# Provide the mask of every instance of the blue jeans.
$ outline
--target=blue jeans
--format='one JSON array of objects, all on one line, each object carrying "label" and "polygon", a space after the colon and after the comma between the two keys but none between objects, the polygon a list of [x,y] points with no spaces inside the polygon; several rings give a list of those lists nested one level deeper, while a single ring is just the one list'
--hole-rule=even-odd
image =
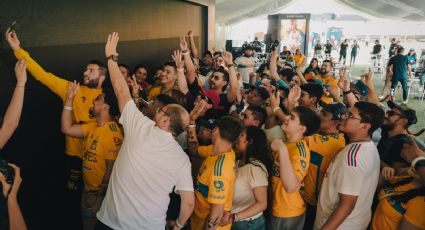
[{"label": "blue jeans", "polygon": [[399,82],[400,82],[402,87],[403,93],[403,99],[405,102],[408,98],[408,92],[407,79],[405,78],[399,78],[393,77],[391,85],[391,88],[392,90],[395,89],[398,83]]},{"label": "blue jeans", "polygon": [[231,229],[234,230],[264,230],[266,229],[266,225],[264,216],[262,214],[261,216],[253,220],[247,221],[242,221],[234,222],[232,225]]}]

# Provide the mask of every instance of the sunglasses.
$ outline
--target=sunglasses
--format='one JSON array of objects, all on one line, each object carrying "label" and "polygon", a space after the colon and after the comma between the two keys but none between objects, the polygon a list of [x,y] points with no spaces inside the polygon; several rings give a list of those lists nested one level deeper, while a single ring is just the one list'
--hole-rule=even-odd
[{"label": "sunglasses", "polygon": [[390,110],[385,113],[389,116],[389,117],[397,115],[398,116],[403,118],[406,116],[401,115],[403,114],[398,113],[393,110]]}]

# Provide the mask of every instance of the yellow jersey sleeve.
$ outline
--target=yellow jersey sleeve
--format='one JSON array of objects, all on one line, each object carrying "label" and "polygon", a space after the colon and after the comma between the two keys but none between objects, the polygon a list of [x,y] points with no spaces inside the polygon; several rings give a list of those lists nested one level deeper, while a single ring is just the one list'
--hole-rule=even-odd
[{"label": "yellow jersey sleeve", "polygon": [[304,141],[303,141],[296,143],[295,147],[291,149],[288,149],[288,151],[292,151],[294,152],[290,152],[290,160],[295,174],[299,180],[303,180],[307,173],[308,167],[309,166],[310,152]]},{"label": "yellow jersey sleeve", "polygon": [[95,123],[91,123],[87,124],[83,124],[81,125],[83,132],[83,136],[86,137],[87,137],[89,133],[93,131],[96,127],[97,124]]},{"label": "yellow jersey sleeve", "polygon": [[161,87],[155,87],[150,90],[147,99],[148,97],[148,101],[150,101],[156,98],[158,94],[159,95],[161,92]]},{"label": "yellow jersey sleeve", "polygon": [[105,155],[105,159],[110,160],[115,160],[120,149],[123,139],[123,135],[121,130],[117,124],[115,123],[110,123],[109,122],[107,135],[105,135],[105,139],[102,143]]},{"label": "yellow jersey sleeve", "polygon": [[230,158],[224,155],[220,155],[217,159],[214,166],[214,171],[213,176],[210,181],[209,188],[209,192],[207,202],[211,204],[226,204],[229,197],[233,195],[234,176],[233,165]]},{"label": "yellow jersey sleeve", "polygon": [[425,210],[425,197],[423,196],[417,196],[408,202],[408,207],[406,211],[403,216],[403,218],[411,224],[415,226],[420,229],[425,229],[425,220],[424,216]]},{"label": "yellow jersey sleeve", "polygon": [[51,73],[46,72],[37,62],[30,57],[29,53],[21,48],[13,52],[17,59],[25,58],[28,71],[33,75],[35,79],[39,81],[46,86],[63,100],[65,100],[68,86],[69,82],[66,80],[58,77]]},{"label": "yellow jersey sleeve", "polygon": [[210,146],[199,146],[197,152],[198,150],[198,154],[201,158],[205,158],[211,155],[213,151],[213,145],[208,145]]}]

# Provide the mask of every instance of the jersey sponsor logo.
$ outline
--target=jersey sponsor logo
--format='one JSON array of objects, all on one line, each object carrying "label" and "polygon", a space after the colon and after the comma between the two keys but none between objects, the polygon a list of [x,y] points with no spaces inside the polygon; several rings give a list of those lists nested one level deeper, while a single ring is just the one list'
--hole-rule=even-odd
[{"label": "jersey sponsor logo", "polygon": [[215,195],[210,195],[209,197],[215,200],[224,200],[225,198],[225,196]]},{"label": "jersey sponsor logo", "polygon": [[83,160],[93,162],[97,162],[97,158],[96,155],[97,157],[96,153],[88,151],[85,151],[83,156]]},{"label": "jersey sponsor logo", "polygon": [[271,174],[273,175],[271,176],[280,177],[280,167],[278,165],[274,164],[273,163]]},{"label": "jersey sponsor logo", "polygon": [[362,144],[353,144],[350,148],[348,152],[347,158],[347,162],[348,166],[353,167],[357,167],[357,158],[356,160],[357,154]]},{"label": "jersey sponsor logo", "polygon": [[215,188],[218,190],[223,190],[224,185],[223,181],[217,180],[216,179],[213,183]]}]

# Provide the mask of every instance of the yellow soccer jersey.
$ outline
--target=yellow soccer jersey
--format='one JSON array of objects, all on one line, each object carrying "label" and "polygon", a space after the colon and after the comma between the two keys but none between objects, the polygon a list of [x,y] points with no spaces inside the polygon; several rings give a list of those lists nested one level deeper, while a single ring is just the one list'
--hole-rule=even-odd
[{"label": "yellow soccer jersey", "polygon": [[148,101],[150,101],[156,98],[161,92],[161,87],[159,86],[155,87],[154,87],[150,90],[147,99],[148,97]]},{"label": "yellow soccer jersey", "polygon": [[388,230],[399,229],[398,227],[403,219],[407,220],[411,224],[420,229],[425,229],[425,220],[424,216],[425,210],[425,196],[416,196],[405,203],[396,200],[389,194],[402,194],[406,191],[408,191],[419,187],[412,182],[399,186],[395,186],[394,183],[409,178],[407,177],[395,177],[391,179],[392,184],[383,187],[379,193],[380,200],[374,214],[371,229],[374,230],[383,229]]},{"label": "yellow soccer jersey", "polygon": [[116,122],[109,122],[99,127],[93,124],[82,125],[85,138],[84,141],[84,153],[82,170],[85,187],[85,190],[96,190],[102,182],[106,169],[106,160],[115,160],[123,140],[123,135],[122,131]]},{"label": "yellow soccer jersey", "polygon": [[311,154],[310,163],[307,174],[304,181],[304,185],[300,192],[305,201],[313,206],[317,206],[317,200],[320,189],[327,169],[329,165],[334,158],[346,145],[343,133],[337,133],[328,135],[314,134],[312,136],[306,137],[307,143],[309,149]]},{"label": "yellow soccer jersey", "polygon": [[[210,204],[224,204],[224,211],[231,212],[235,177],[235,154],[233,150],[228,152],[217,155],[212,155],[213,151],[213,145],[209,146],[203,146],[198,148],[198,153],[205,158],[198,173],[197,178],[195,196],[195,206],[191,221],[193,230],[201,230],[206,224],[210,209]],[[223,227],[217,227],[217,229],[231,229],[231,224]]]},{"label": "yellow soccer jersey", "polygon": [[[58,77],[51,73],[47,72],[31,58],[27,52],[22,49],[15,50],[15,55],[17,59],[25,58],[28,71],[33,75],[35,79],[39,81],[60,97],[65,102],[68,88],[69,81]],[[73,123],[82,124],[96,123],[95,118],[89,115],[89,110],[93,105],[94,99],[101,93],[101,89],[92,89],[85,86],[81,86],[73,102],[73,114],[72,112]],[[83,152],[83,139],[66,136],[66,153],[71,156],[77,156],[82,158]]]},{"label": "yellow soccer jersey", "polygon": [[[292,193],[287,193],[283,186],[282,182],[280,178],[280,167],[279,152],[275,152],[273,155],[272,178],[273,199],[272,212],[272,216],[282,218],[295,217],[299,216],[305,213],[306,209],[305,203],[300,194],[299,190]],[[287,147],[292,166],[298,179],[303,180],[307,173],[307,170],[309,166],[310,156],[310,152],[304,140],[299,141],[291,143],[289,142],[285,143]]]},{"label": "yellow soccer jersey", "polygon": [[338,88],[337,83],[338,85],[338,79],[337,79],[331,75],[325,76],[317,75],[316,78],[317,79],[321,80],[325,89],[325,92],[321,99],[324,102],[328,104],[328,103],[332,103],[334,101],[332,97],[329,93],[329,89],[332,88]]}]

